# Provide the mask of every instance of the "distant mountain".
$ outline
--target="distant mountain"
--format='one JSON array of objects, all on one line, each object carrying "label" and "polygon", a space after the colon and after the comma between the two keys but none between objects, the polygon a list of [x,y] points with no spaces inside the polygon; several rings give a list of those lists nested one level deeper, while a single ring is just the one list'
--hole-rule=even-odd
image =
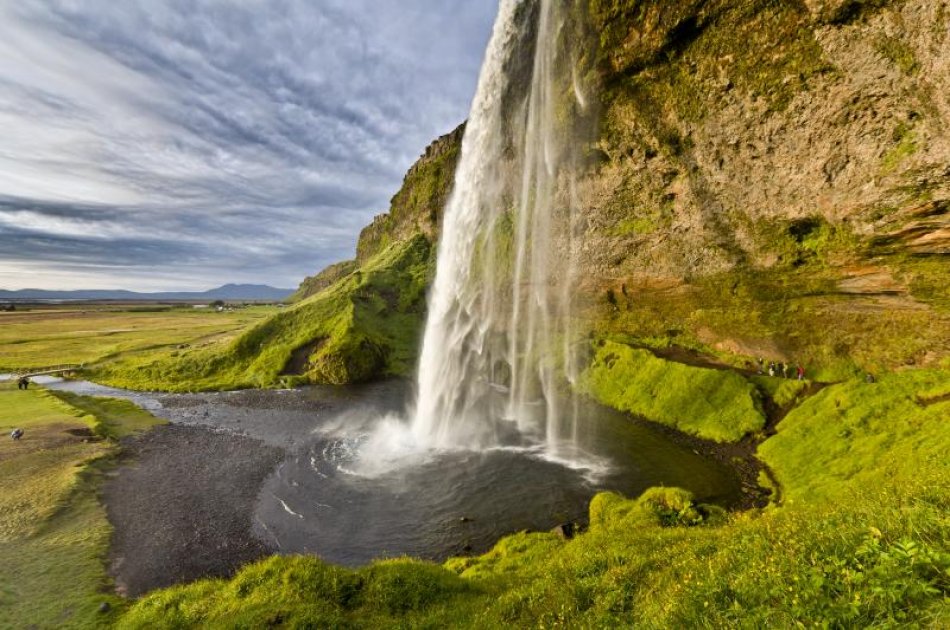
[{"label": "distant mountain", "polygon": [[228,284],[203,292],[163,292],[145,293],[122,290],[85,290],[63,291],[32,289],[14,290],[0,290],[0,300],[133,300],[162,301],[166,300],[183,301],[211,301],[215,300],[236,301],[242,300],[255,301],[281,301],[290,296],[294,290],[276,288],[266,285],[242,284]]}]

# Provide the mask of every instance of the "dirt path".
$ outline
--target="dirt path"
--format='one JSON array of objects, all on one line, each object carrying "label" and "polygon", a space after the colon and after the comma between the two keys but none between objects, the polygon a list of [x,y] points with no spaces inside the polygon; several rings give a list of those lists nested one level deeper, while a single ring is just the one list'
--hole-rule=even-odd
[{"label": "dirt path", "polygon": [[250,526],[260,485],[284,456],[284,451],[251,438],[189,426],[165,425],[138,436],[124,439],[119,468],[110,473],[101,495],[114,530],[110,554],[110,569],[120,593],[135,597],[149,590],[211,576],[229,576],[242,565],[268,555],[274,551],[253,536]]}]

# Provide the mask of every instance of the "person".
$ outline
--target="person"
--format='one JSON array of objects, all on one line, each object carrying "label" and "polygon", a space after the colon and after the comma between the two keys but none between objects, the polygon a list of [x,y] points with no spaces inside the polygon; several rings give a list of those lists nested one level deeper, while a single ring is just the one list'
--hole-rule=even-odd
[{"label": "person", "polygon": [[805,371],[804,367],[800,363],[797,367],[797,380],[800,381],[804,381]]},{"label": "person", "polygon": [[790,367],[788,363],[784,361],[781,365],[781,367],[782,377],[787,379],[788,377],[789,379],[789,371]]},{"label": "person", "polygon": [[764,371],[764,362],[763,358],[759,357],[757,358],[758,368],[757,373],[761,375]]},{"label": "person", "polygon": [[768,373],[770,377],[774,377],[776,372],[776,368],[775,363],[770,361],[769,364],[768,369]]},{"label": "person", "polygon": [[11,432],[11,438],[16,441],[20,440],[24,433],[22,429],[16,428]]}]

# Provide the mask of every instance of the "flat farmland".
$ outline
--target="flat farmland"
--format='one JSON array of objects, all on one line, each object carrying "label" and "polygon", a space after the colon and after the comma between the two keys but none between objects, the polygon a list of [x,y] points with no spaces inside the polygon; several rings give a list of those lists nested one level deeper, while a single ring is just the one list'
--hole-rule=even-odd
[{"label": "flat farmland", "polygon": [[276,312],[277,306],[256,306],[220,312],[214,310],[183,307],[145,309],[141,307],[93,306],[85,305],[0,313],[0,371],[40,368],[63,364],[92,363],[122,354],[158,348],[216,340]]}]

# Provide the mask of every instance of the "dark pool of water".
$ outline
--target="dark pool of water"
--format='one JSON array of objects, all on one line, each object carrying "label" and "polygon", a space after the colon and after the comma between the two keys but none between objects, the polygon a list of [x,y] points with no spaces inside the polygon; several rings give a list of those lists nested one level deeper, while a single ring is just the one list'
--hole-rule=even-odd
[{"label": "dark pool of water", "polygon": [[732,470],[698,454],[646,426],[633,423],[625,415],[591,403],[582,407],[584,433],[581,440],[587,458],[604,467],[600,470],[563,465],[527,448],[417,454],[372,474],[353,474],[366,468],[359,458],[361,445],[386,415],[404,410],[408,391],[404,382],[392,381],[357,387],[317,387],[280,391],[256,390],[237,392],[172,395],[133,394],[81,382],[50,382],[48,386],[93,395],[121,395],[172,421],[249,435],[286,449],[287,456],[260,489],[252,526],[255,534],[284,553],[313,553],[338,564],[359,565],[378,557],[408,555],[436,560],[460,553],[484,551],[503,535],[522,530],[547,530],[562,522],[585,520],[589,500],[598,491],[611,489],[633,497],[652,485],[687,487],[701,500],[727,505],[739,499],[739,484]]}]

